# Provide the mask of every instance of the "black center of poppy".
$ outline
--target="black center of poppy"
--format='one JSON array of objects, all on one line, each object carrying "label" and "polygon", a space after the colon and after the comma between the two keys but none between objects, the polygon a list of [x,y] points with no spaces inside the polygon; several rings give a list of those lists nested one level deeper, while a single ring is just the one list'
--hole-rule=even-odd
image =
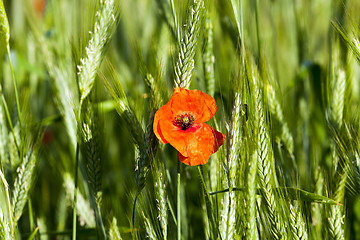
[{"label": "black center of poppy", "polygon": [[174,119],[173,124],[176,126],[181,127],[181,130],[186,130],[193,126],[194,124],[195,119],[193,115],[189,113],[186,113],[184,114],[179,115]]}]

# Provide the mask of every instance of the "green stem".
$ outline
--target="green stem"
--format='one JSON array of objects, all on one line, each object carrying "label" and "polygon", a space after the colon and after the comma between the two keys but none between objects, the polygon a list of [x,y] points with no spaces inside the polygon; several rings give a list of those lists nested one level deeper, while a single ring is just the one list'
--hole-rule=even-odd
[{"label": "green stem", "polygon": [[177,225],[177,221],[173,208],[170,203],[171,202],[167,201],[168,206],[171,214],[175,223],[175,225]]},{"label": "green stem", "polygon": [[256,26],[257,40],[259,59],[260,73],[263,74],[262,67],[263,62],[263,58],[261,48],[260,28],[259,25],[260,25],[259,20],[259,1],[257,0],[255,2],[255,8]]},{"label": "green stem", "polygon": [[171,10],[173,15],[174,23],[174,29],[175,27],[174,32],[175,32],[178,43],[180,45],[181,38],[180,35],[180,30],[178,26],[177,16],[174,4],[174,0],[170,0]]},{"label": "green stem", "polygon": [[216,223],[215,217],[213,213],[212,203],[211,202],[210,197],[206,184],[205,180],[203,176],[203,166],[198,166],[198,169],[201,180],[202,186],[205,196],[205,202],[210,225],[210,239],[215,239],[219,236],[218,231],[218,227],[217,229],[215,221]]},{"label": "green stem", "polygon": [[0,84],[0,91],[1,99],[3,103],[4,108],[9,125],[14,141],[18,154],[19,158],[20,156],[20,148],[18,143],[17,142],[17,137],[16,139],[14,128],[11,119],[9,111],[7,104],[7,103],[4,96],[2,92],[2,88]]},{"label": "green stem", "polygon": [[198,169],[199,173],[202,183],[205,193],[207,197],[208,199],[210,195],[209,194],[208,190],[207,190],[205,182],[202,171],[201,166],[198,166]]},{"label": "green stem", "polygon": [[76,235],[77,217],[77,205],[76,207],[77,199],[77,193],[78,175],[79,155],[79,145],[77,142],[76,151],[76,157],[75,168],[74,191],[73,211],[73,230],[72,239],[75,240],[76,240]]},{"label": "green stem", "polygon": [[11,71],[12,77],[14,88],[16,102],[18,114],[19,123],[20,129],[20,133],[22,130],[22,120],[21,116],[20,105],[18,93],[15,77],[15,76],[12,64],[10,53],[10,47],[8,43],[7,47],[7,51],[9,62],[10,69]]},{"label": "green stem", "polygon": [[180,172],[181,168],[180,161],[178,161],[177,176],[177,239],[180,240],[181,238],[181,219],[180,196],[180,187],[181,187],[180,183],[181,177]]},{"label": "green stem", "polygon": [[97,221],[98,227],[96,228],[100,228],[102,236],[101,239],[105,239],[106,240],[107,238],[105,228],[102,220],[101,211],[100,204],[98,203],[96,203],[97,219]]},{"label": "green stem", "polygon": [[134,238],[135,228],[134,229],[135,223],[135,218],[136,208],[136,204],[138,197],[138,191],[135,195],[133,206],[132,217],[132,228],[131,232],[132,230],[131,239],[133,239]]},{"label": "green stem", "polygon": [[29,217],[30,228],[30,232],[33,232],[34,230],[34,223],[33,212],[31,199],[29,197],[28,201]]}]

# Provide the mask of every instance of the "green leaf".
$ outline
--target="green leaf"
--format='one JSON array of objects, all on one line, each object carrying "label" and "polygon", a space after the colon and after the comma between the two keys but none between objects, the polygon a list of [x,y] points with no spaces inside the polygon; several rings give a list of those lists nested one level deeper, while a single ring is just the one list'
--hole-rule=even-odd
[{"label": "green leaf", "polygon": [[39,229],[39,227],[37,227],[32,233],[29,237],[28,240],[31,240],[35,238],[35,236]]},{"label": "green leaf", "polygon": [[[284,197],[289,199],[292,200],[300,200],[310,202],[320,203],[324,204],[335,205],[342,205],[342,204],[334,200],[324,196],[309,192],[306,191],[301,189],[290,187],[279,187],[273,189],[277,192],[281,191],[284,193]],[[209,193],[209,195],[214,195],[220,193],[229,192],[229,189],[225,189],[218,191]],[[247,189],[243,188],[233,188],[232,191],[244,191]],[[257,192],[258,196],[263,194],[263,190],[259,188],[258,187]]]}]

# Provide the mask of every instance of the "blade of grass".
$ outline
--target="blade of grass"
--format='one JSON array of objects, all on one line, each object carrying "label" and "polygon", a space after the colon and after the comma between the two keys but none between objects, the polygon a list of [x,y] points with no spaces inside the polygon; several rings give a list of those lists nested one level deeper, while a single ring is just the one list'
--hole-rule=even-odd
[{"label": "blade of grass", "polygon": [[[284,192],[288,195],[285,195],[286,198],[292,200],[296,200],[301,199],[302,201],[319,203],[331,205],[342,205],[341,203],[337,201],[324,196],[309,192],[308,192],[304,190],[292,187],[278,187],[273,189],[274,192]],[[229,192],[231,190],[228,188],[226,189],[225,189],[209,193],[210,196],[215,195],[221,193]],[[260,188],[256,188],[256,194],[259,195],[263,195],[264,191]],[[234,187],[231,191],[246,191],[246,189],[244,188],[238,188]]]},{"label": "blade of grass", "polygon": [[202,166],[198,166],[199,176],[200,174],[201,184],[202,186],[205,199],[207,214],[210,224],[210,239],[217,239],[219,236],[221,239],[221,235],[219,235],[218,228],[216,224],[213,209],[212,204],[209,193],[207,189],[207,188],[204,177],[203,176],[203,168]]},{"label": "blade of grass", "polygon": [[74,195],[73,204],[73,220],[72,225],[73,223],[72,235],[72,239],[75,240],[76,240],[77,228],[77,203],[78,185],[78,175],[79,157],[79,144],[77,144],[76,149],[75,169],[74,186],[74,192],[73,197]]},{"label": "blade of grass", "polygon": [[28,239],[29,240],[30,240],[34,239],[39,229],[39,227],[36,227],[35,229],[31,234]]}]

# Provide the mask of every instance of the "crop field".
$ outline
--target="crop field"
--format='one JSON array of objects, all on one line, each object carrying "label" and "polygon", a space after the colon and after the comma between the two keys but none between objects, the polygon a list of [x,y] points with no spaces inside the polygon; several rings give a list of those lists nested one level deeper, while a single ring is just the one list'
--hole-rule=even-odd
[{"label": "crop field", "polygon": [[360,0],[0,0],[0,239],[57,239],[166,239],[170,240],[295,239],[360,239]]}]

